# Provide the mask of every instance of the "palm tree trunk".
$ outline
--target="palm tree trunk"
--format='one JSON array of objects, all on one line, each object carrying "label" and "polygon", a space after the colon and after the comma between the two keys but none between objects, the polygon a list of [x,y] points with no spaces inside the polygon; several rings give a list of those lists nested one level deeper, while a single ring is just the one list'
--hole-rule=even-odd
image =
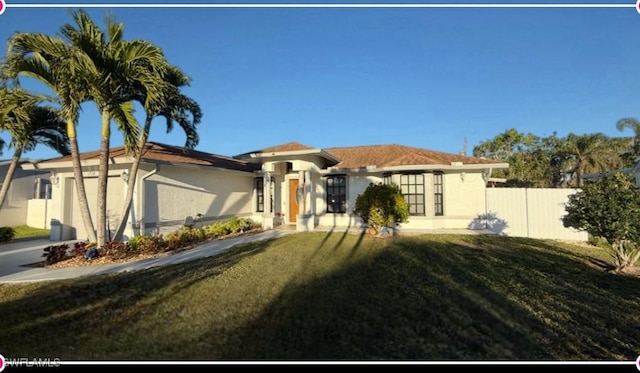
[{"label": "palm tree trunk", "polygon": [[14,174],[20,159],[22,152],[22,148],[16,148],[3,182],[2,187],[0,190],[0,210],[1,210],[7,194]]},{"label": "palm tree trunk", "polygon": [[144,148],[149,135],[152,118],[151,116],[146,116],[145,125],[142,134],[138,143],[138,148],[129,172],[129,177],[127,185],[127,192],[122,210],[121,217],[117,226],[117,230],[114,235],[114,239],[121,240],[125,229],[131,207],[138,170]]},{"label": "palm tree trunk", "polygon": [[90,212],[86,194],[83,175],[75,129],[75,124],[74,120],[67,120],[67,131],[69,139],[70,150],[71,152],[74,177],[80,211],[88,238],[90,242],[96,242],[96,237],[95,230]]},{"label": "palm tree trunk", "polygon": [[97,199],[97,247],[101,248],[105,245],[106,241],[105,235],[106,231],[106,223],[107,189],[109,166],[108,168],[109,151],[110,129],[110,116],[107,109],[103,107],[102,112],[102,125],[101,142],[99,162]]}]

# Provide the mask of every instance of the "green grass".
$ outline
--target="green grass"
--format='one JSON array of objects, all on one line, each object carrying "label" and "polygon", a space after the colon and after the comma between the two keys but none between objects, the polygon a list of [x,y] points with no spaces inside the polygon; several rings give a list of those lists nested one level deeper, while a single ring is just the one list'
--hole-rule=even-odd
[{"label": "green grass", "polygon": [[212,258],[138,272],[41,283],[0,286],[0,350],[5,357],[38,356],[74,360],[389,360],[601,360],[634,361],[640,350],[640,278],[628,275],[604,273],[588,264],[593,260],[609,260],[603,249],[542,240],[488,236],[428,235],[385,239],[341,233],[312,232],[288,235],[278,239],[239,247]]},{"label": "green grass", "polygon": [[50,229],[42,229],[38,228],[30,227],[26,225],[22,225],[20,226],[16,226],[12,227],[16,233],[13,240],[20,239],[40,237],[44,237],[44,236],[48,237],[50,233]]}]

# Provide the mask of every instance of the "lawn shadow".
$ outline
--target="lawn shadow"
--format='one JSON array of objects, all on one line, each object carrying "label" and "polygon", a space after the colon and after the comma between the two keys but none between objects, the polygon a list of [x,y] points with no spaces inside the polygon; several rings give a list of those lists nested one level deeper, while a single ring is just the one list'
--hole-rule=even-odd
[{"label": "lawn shadow", "polygon": [[[640,331],[626,326],[637,324],[639,318],[629,311],[640,307],[637,291],[640,287],[640,280],[632,277],[613,276],[587,268],[579,259],[558,251],[557,247],[532,240],[494,240],[471,237],[452,241],[443,238],[425,242],[424,237],[398,239],[371,258],[347,263],[339,270],[301,284],[291,284],[252,322],[233,333],[239,341],[220,352],[223,359],[240,360],[369,360],[447,360],[609,360],[634,359],[637,354]],[[495,246],[495,242],[506,243],[509,247]],[[203,339],[216,338],[205,333]]]},{"label": "lawn shadow", "polygon": [[[25,351],[16,350],[18,340],[41,339],[45,336],[56,336],[55,343],[48,344],[47,350],[33,356],[55,356],[63,358],[71,352],[64,346],[75,344],[77,340],[90,340],[101,337],[99,331],[103,322],[109,324],[110,333],[118,334],[118,329],[123,331],[143,318],[145,310],[163,303],[169,298],[182,292],[205,280],[214,278],[243,259],[267,250],[273,239],[241,245],[211,257],[170,265],[162,266],[131,272],[90,276],[85,278],[53,281],[33,288],[27,296],[13,301],[2,302],[0,308],[0,318],[7,324],[0,331],[0,351],[9,356],[23,356]],[[131,306],[144,301],[145,307],[132,312]]]}]

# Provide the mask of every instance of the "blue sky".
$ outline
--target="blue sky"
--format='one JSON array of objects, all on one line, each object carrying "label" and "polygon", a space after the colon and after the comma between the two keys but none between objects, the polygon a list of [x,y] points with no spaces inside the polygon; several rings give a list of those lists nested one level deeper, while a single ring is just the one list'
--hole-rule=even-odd
[{"label": "blue sky", "polygon": [[[475,145],[511,128],[540,135],[602,132],[612,136],[632,135],[615,129],[615,122],[622,117],[640,117],[640,15],[629,1],[627,8],[191,8],[85,8],[101,26],[107,10],[125,25],[125,39],[146,39],[162,47],[169,61],[181,67],[194,81],[184,91],[201,105],[204,115],[199,130],[201,140],[197,150],[224,155],[232,155],[293,141],[321,148],[394,143],[454,153],[462,151],[466,137],[468,154]],[[68,8],[17,8],[10,5],[35,1],[10,1],[0,20],[0,40],[4,43],[14,31],[56,34],[61,25],[73,22]],[[85,104],[81,114],[78,132],[81,152],[99,148],[99,118],[94,104]],[[178,127],[167,136],[162,119],[154,121],[150,140],[183,146],[185,137]],[[24,157],[49,159],[57,154],[41,146]],[[120,134],[113,130],[112,146],[122,145]],[[26,87],[40,89],[33,81]]]}]

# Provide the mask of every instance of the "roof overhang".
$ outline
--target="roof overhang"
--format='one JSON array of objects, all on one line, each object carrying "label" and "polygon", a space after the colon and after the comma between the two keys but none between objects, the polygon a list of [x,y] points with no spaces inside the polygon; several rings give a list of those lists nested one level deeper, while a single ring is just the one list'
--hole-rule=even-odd
[{"label": "roof overhang", "polygon": [[358,168],[349,168],[329,167],[326,169],[320,171],[320,173],[325,174],[340,172],[347,173],[370,172],[368,173],[391,172],[397,172],[423,170],[428,171],[463,171],[482,170],[505,169],[509,167],[509,163],[496,163],[494,164],[460,164],[448,165],[438,164],[416,165],[389,166],[383,167],[378,167],[374,165]]},{"label": "roof overhang", "polygon": [[321,149],[305,149],[303,150],[284,151],[274,152],[270,152],[250,153],[237,156],[234,158],[247,159],[253,159],[260,160],[264,159],[277,160],[291,160],[301,156],[315,155],[326,159],[335,163],[338,163],[340,160],[331,154]]},{"label": "roof overhang", "polygon": [[[205,165],[200,165],[176,162],[165,161],[142,157],[140,164],[163,165],[185,168],[235,173],[244,174],[253,174],[258,170],[239,170],[228,168]],[[28,169],[53,171],[64,172],[69,172],[73,170],[73,165],[71,161],[61,161],[59,162],[48,162],[44,164],[31,164]],[[96,171],[99,166],[98,160],[91,159],[81,161],[83,171]],[[118,165],[128,165],[132,163],[133,159],[122,157],[115,158],[110,158],[109,166]],[[85,166],[89,169],[84,169]]]}]

